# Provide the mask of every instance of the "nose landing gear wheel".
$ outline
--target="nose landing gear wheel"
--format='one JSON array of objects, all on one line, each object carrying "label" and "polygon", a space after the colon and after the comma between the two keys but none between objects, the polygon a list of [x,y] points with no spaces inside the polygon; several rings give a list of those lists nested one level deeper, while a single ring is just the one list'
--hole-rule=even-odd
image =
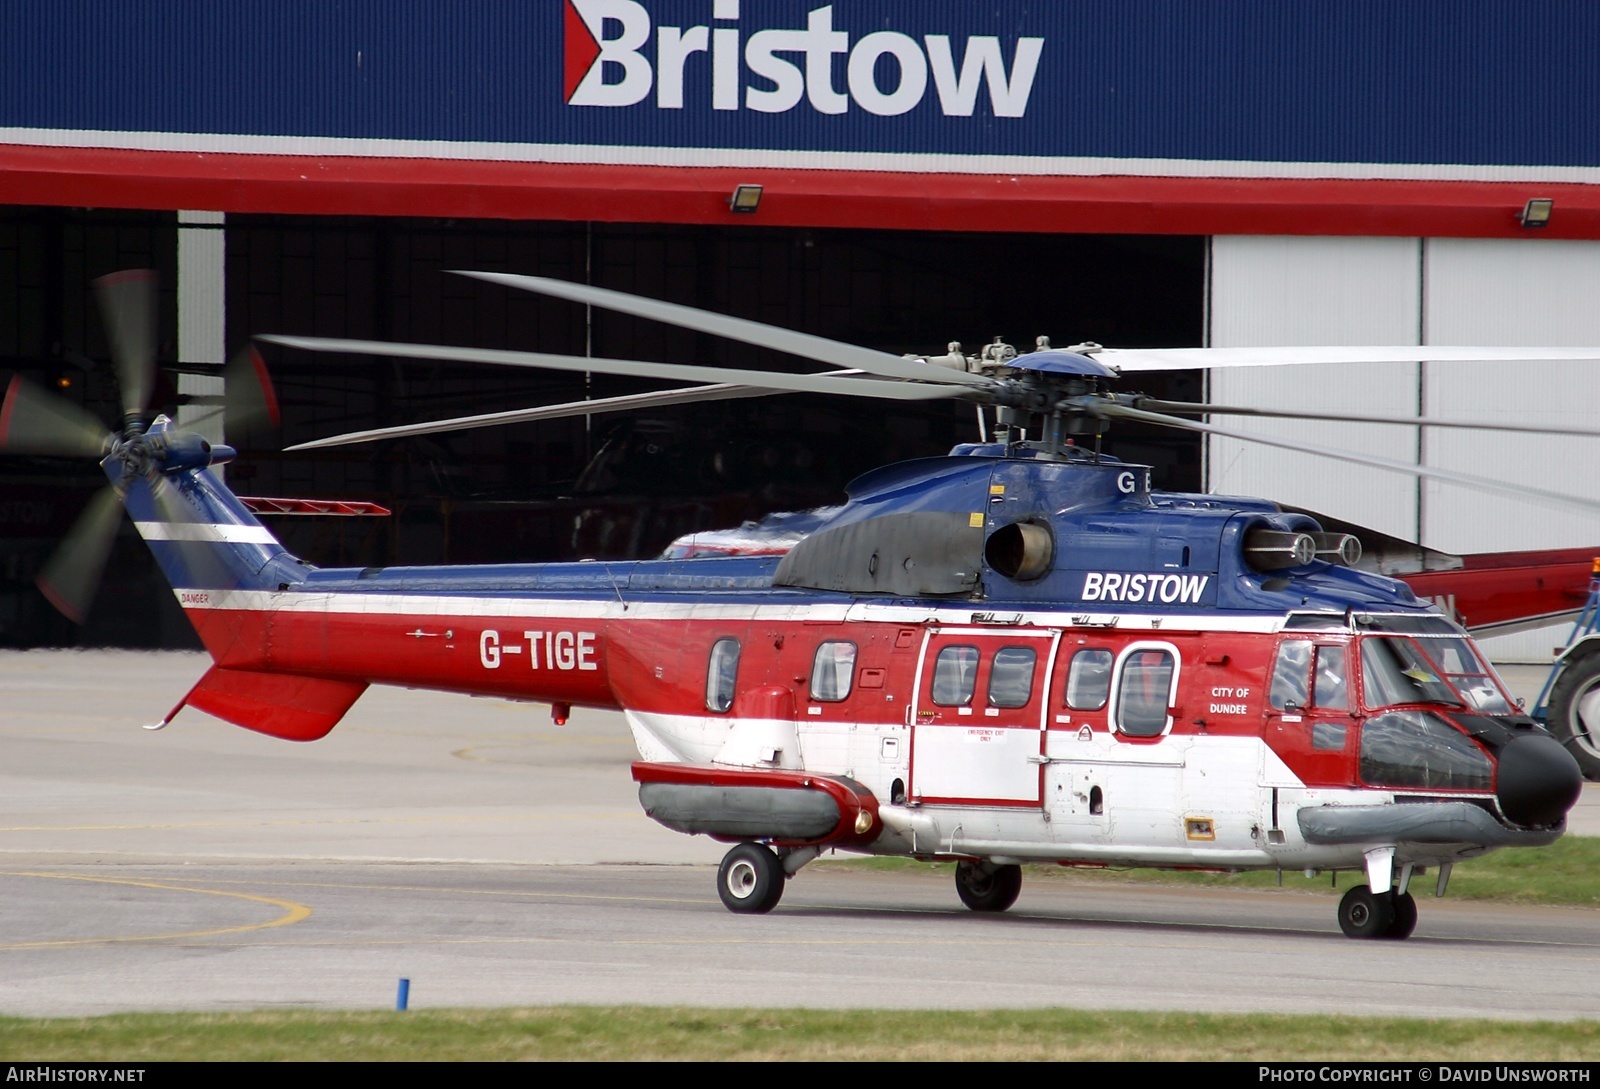
[{"label": "nose landing gear wheel", "polygon": [[963,903],[971,910],[983,912],[1003,912],[1015,903],[1021,888],[1021,871],[1019,865],[999,865],[984,863],[961,862],[957,864],[955,877],[958,894]]},{"label": "nose landing gear wheel", "polygon": [[746,842],[733,847],[724,858],[719,868],[717,880],[718,893],[725,907],[733,913],[769,913],[781,899],[786,878],[781,861],[773,851],[759,844]]},{"label": "nose landing gear wheel", "polygon": [[1375,895],[1367,885],[1357,885],[1346,892],[1339,905],[1338,918],[1343,933],[1349,938],[1370,939],[1385,937],[1402,938],[1408,936],[1416,920],[1415,900],[1408,895],[1404,899],[1409,902],[1409,915],[1403,933],[1396,932],[1398,917],[1395,897],[1391,891]]}]

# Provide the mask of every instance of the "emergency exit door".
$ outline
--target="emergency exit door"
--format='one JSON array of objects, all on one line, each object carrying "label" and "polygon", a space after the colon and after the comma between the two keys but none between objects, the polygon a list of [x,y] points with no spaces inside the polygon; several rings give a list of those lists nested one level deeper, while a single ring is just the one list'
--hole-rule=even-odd
[{"label": "emergency exit door", "polygon": [[919,666],[913,714],[911,774],[907,792],[912,801],[1038,807],[1042,802],[1043,762],[1047,693],[1057,633],[1045,631],[996,632],[992,629],[943,629],[927,633]]}]

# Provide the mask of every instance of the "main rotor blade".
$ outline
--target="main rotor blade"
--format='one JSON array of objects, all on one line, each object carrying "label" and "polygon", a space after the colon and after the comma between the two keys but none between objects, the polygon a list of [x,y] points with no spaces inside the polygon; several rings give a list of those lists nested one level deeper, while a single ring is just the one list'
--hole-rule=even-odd
[{"label": "main rotor blade", "polygon": [[672,381],[729,383],[768,389],[916,401],[959,397],[963,391],[950,386],[840,378],[835,376],[786,373],[500,350],[337,339],[268,335],[256,339],[305,350],[480,363],[509,366],[615,374]]},{"label": "main rotor blade", "polygon": [[[343,434],[286,447],[287,452],[543,420],[668,406],[678,404],[779,395],[788,391],[768,390],[733,384],[692,386],[686,389],[620,396],[478,415]],[[852,372],[831,372],[844,375]]]},{"label": "main rotor blade", "polygon": [[108,486],[97,492],[36,579],[36,585],[52,605],[75,623],[82,624],[98,587],[121,520],[122,505],[121,498],[113,487]]},{"label": "main rotor blade", "polygon": [[107,275],[94,281],[110,348],[117,370],[124,416],[141,415],[147,406],[153,388],[156,347],[156,272],[149,270],[130,270]]},{"label": "main rotor blade", "polygon": [[1344,413],[1331,413],[1225,406],[1188,402],[1175,402],[1142,398],[1136,403],[1143,410],[1171,414],[1201,414],[1311,420],[1356,423],[1387,424],[1503,431],[1510,432],[1600,437],[1600,428],[1560,425],[1511,423],[1488,421],[1469,421],[1430,417],[1413,417]]},{"label": "main rotor blade", "polygon": [[57,456],[77,456],[102,457],[106,452],[109,433],[100,420],[67,399],[38,387],[17,375],[12,378],[0,407],[0,452]]},{"label": "main rotor blade", "polygon": [[786,352],[813,360],[899,379],[986,388],[994,385],[991,379],[805,333],[686,306],[556,279],[504,273],[452,270],[457,274],[502,285],[592,305]]},{"label": "main rotor blade", "polygon": [[1513,483],[1411,463],[1401,462],[1346,450],[1228,429],[1193,421],[1110,403],[1097,406],[1107,416],[1195,431],[1296,451],[1419,477],[1447,482],[1524,499],[1534,499],[1590,513],[1600,513],[1600,500],[1590,500]]},{"label": "main rotor blade", "polygon": [[1150,349],[1102,349],[1094,352],[1094,357],[1126,373],[1130,372],[1359,362],[1400,363],[1423,361],[1438,362],[1516,362],[1573,360],[1590,361],[1600,360],[1600,347],[1506,347],[1413,345],[1405,346],[1324,346]]}]

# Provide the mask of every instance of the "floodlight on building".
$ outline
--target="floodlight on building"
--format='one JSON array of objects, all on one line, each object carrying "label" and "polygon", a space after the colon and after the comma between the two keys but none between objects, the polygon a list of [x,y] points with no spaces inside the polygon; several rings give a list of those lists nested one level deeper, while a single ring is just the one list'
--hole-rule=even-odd
[{"label": "floodlight on building", "polygon": [[1543,228],[1548,224],[1553,210],[1554,199],[1546,198],[1535,198],[1528,200],[1518,217],[1521,224],[1524,228]]},{"label": "floodlight on building", "polygon": [[729,210],[735,213],[753,214],[757,211],[762,197],[763,186],[758,184],[741,184],[736,187],[729,199]]}]

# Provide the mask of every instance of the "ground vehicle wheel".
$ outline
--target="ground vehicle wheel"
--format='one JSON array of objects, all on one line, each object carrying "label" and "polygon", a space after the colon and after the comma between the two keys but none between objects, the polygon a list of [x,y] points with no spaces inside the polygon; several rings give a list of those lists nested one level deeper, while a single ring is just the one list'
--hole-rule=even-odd
[{"label": "ground vehicle wheel", "polygon": [[1014,904],[1020,892],[1021,884],[1021,870],[1019,865],[998,865],[987,863],[962,862],[957,864],[955,877],[958,894],[965,905],[975,911],[1002,912]]},{"label": "ground vehicle wheel", "polygon": [[1548,706],[1548,728],[1577,761],[1586,779],[1593,781],[1600,780],[1600,653],[1590,652],[1564,665],[1550,695]]},{"label": "ground vehicle wheel", "polygon": [[1340,903],[1338,910],[1338,921],[1346,937],[1368,939],[1386,936],[1395,920],[1395,912],[1392,893],[1374,894],[1367,885],[1358,885],[1347,891]]},{"label": "ground vehicle wheel", "polygon": [[1390,896],[1393,913],[1393,920],[1382,936],[1387,939],[1404,940],[1411,935],[1417,923],[1418,913],[1415,898],[1408,892],[1404,894],[1392,891]]},{"label": "ground vehicle wheel", "polygon": [[777,905],[782,895],[785,879],[782,863],[773,851],[759,844],[747,842],[733,847],[723,859],[718,871],[717,886],[721,900],[730,911],[737,913],[767,913]]}]

